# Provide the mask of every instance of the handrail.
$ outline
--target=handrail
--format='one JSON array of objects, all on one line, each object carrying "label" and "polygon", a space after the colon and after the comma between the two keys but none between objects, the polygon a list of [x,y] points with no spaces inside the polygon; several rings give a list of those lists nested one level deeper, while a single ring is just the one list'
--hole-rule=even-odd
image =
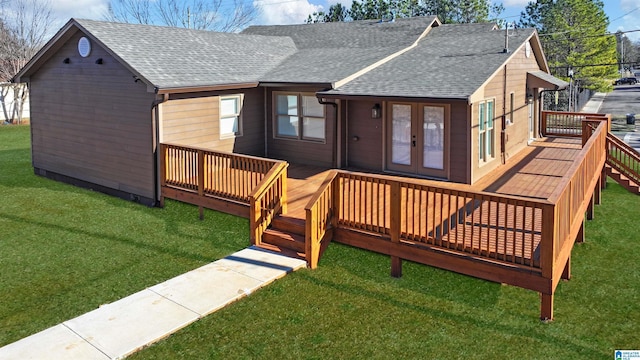
[{"label": "handrail", "polygon": [[608,129],[610,129],[610,122],[611,116],[607,114],[589,113],[566,112],[554,111],[543,111],[541,117],[541,131],[544,136],[549,136],[580,137],[582,127],[581,123],[585,120],[594,120],[607,121],[608,125]]},{"label": "handrail", "polygon": [[606,139],[607,147],[607,162],[617,170],[631,180],[640,185],[640,155],[630,146],[613,134],[608,134]]},{"label": "handrail", "polygon": [[[444,183],[432,185],[409,179],[398,180],[387,176],[338,171],[333,183],[339,187],[334,190],[337,199],[334,204],[334,213],[336,228],[374,234],[391,240],[391,234],[397,231],[400,242],[440,249],[486,260],[523,268],[529,271],[540,271],[541,265],[537,258],[538,246],[545,246],[541,237],[541,226],[549,226],[542,223],[542,209],[550,205],[549,201],[477,191],[464,191]],[[400,190],[396,195],[391,194],[393,187]],[[395,231],[392,226],[400,226]]]},{"label": "handrail", "polygon": [[212,196],[248,205],[250,193],[264,177],[267,172],[280,161],[244,155],[214,151],[196,147],[189,147],[180,145],[161,143],[160,147],[162,156],[161,163],[161,186],[197,193],[199,197]]},{"label": "handrail", "polygon": [[287,174],[288,162],[278,161],[264,177],[260,183],[255,187],[249,196],[250,202],[250,211],[249,215],[250,227],[250,238],[253,245],[260,245],[264,232],[268,227],[273,219],[277,214],[286,213],[287,202],[287,198],[286,194],[287,190]]},{"label": "handrail", "polygon": [[335,171],[331,171],[327,176],[319,188],[309,201],[305,207],[305,252],[308,265],[312,269],[316,268],[319,260],[321,245],[325,238],[329,229],[333,224],[334,220],[334,208],[336,201],[336,194],[335,189],[337,185],[335,182],[339,173]]},{"label": "handrail", "polygon": [[548,199],[551,202],[555,204],[555,225],[553,233],[554,245],[554,261],[564,247],[565,241],[572,241],[584,219],[584,214],[588,200],[598,182],[606,157],[604,149],[606,140],[607,128],[607,122],[600,122],[597,126],[592,135],[584,145],[576,159],[562,178]]}]

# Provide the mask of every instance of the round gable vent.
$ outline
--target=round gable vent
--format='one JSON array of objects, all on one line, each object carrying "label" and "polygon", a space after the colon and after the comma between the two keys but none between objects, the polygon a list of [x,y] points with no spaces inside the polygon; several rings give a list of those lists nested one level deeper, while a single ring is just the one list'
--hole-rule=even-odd
[{"label": "round gable vent", "polygon": [[91,44],[89,40],[85,37],[81,37],[78,42],[78,51],[80,56],[85,57],[89,56],[89,55],[91,51]]}]

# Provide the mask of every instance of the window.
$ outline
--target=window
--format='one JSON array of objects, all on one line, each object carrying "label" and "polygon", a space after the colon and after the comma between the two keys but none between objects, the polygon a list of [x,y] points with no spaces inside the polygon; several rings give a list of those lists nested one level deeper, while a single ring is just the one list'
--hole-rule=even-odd
[{"label": "window", "polygon": [[478,141],[479,147],[479,160],[484,162],[492,160],[495,156],[494,116],[494,100],[489,100],[479,104],[479,137]]},{"label": "window", "polygon": [[241,113],[242,105],[242,95],[234,95],[232,96],[228,96],[220,97],[220,106],[219,110],[220,118],[219,122],[220,124],[220,138],[228,138],[240,136],[242,135]]},{"label": "window", "polygon": [[515,95],[512,91],[510,94],[510,102],[509,119],[508,123],[511,124],[515,123],[514,122],[514,109]]},{"label": "window", "polygon": [[275,131],[276,137],[306,140],[321,141],[325,141],[325,121],[324,106],[319,103],[316,97],[312,95],[296,94],[277,94],[275,100]]}]

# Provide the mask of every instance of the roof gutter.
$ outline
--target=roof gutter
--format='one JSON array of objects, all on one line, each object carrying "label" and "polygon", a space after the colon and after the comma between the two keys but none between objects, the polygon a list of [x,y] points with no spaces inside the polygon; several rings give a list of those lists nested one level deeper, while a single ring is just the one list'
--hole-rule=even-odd
[{"label": "roof gutter", "polygon": [[156,87],[155,90],[156,93],[161,95],[173,93],[186,93],[205,92],[210,91],[233,90],[237,89],[254,88],[259,86],[259,82],[249,82],[245,83],[237,83],[217,85],[200,86],[190,87],[182,87],[164,88]]},{"label": "roof gutter", "polygon": [[337,152],[336,148],[338,147],[338,104],[334,102],[324,100],[323,98],[318,97],[317,100],[322,105],[328,105],[333,106],[334,112],[334,127],[333,136],[334,144],[332,147],[332,154],[333,162],[334,160],[337,168],[339,162],[337,158]]}]

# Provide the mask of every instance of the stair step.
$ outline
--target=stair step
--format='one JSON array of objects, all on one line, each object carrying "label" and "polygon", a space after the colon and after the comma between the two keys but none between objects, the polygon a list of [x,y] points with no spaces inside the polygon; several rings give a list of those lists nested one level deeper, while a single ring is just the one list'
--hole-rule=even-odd
[{"label": "stair step", "polygon": [[307,261],[306,260],[305,254],[302,252],[295,251],[287,248],[283,248],[272,244],[265,243],[261,243],[258,247],[263,249],[282,254],[282,255]]},{"label": "stair step", "polygon": [[291,233],[304,236],[305,234],[305,220],[303,219],[295,218],[281,215],[276,217],[272,220],[271,227],[272,229],[277,230],[283,232]]},{"label": "stair step", "polygon": [[263,243],[266,243],[303,253],[305,252],[305,240],[304,236],[276,230],[272,229],[267,229],[263,235]]}]

